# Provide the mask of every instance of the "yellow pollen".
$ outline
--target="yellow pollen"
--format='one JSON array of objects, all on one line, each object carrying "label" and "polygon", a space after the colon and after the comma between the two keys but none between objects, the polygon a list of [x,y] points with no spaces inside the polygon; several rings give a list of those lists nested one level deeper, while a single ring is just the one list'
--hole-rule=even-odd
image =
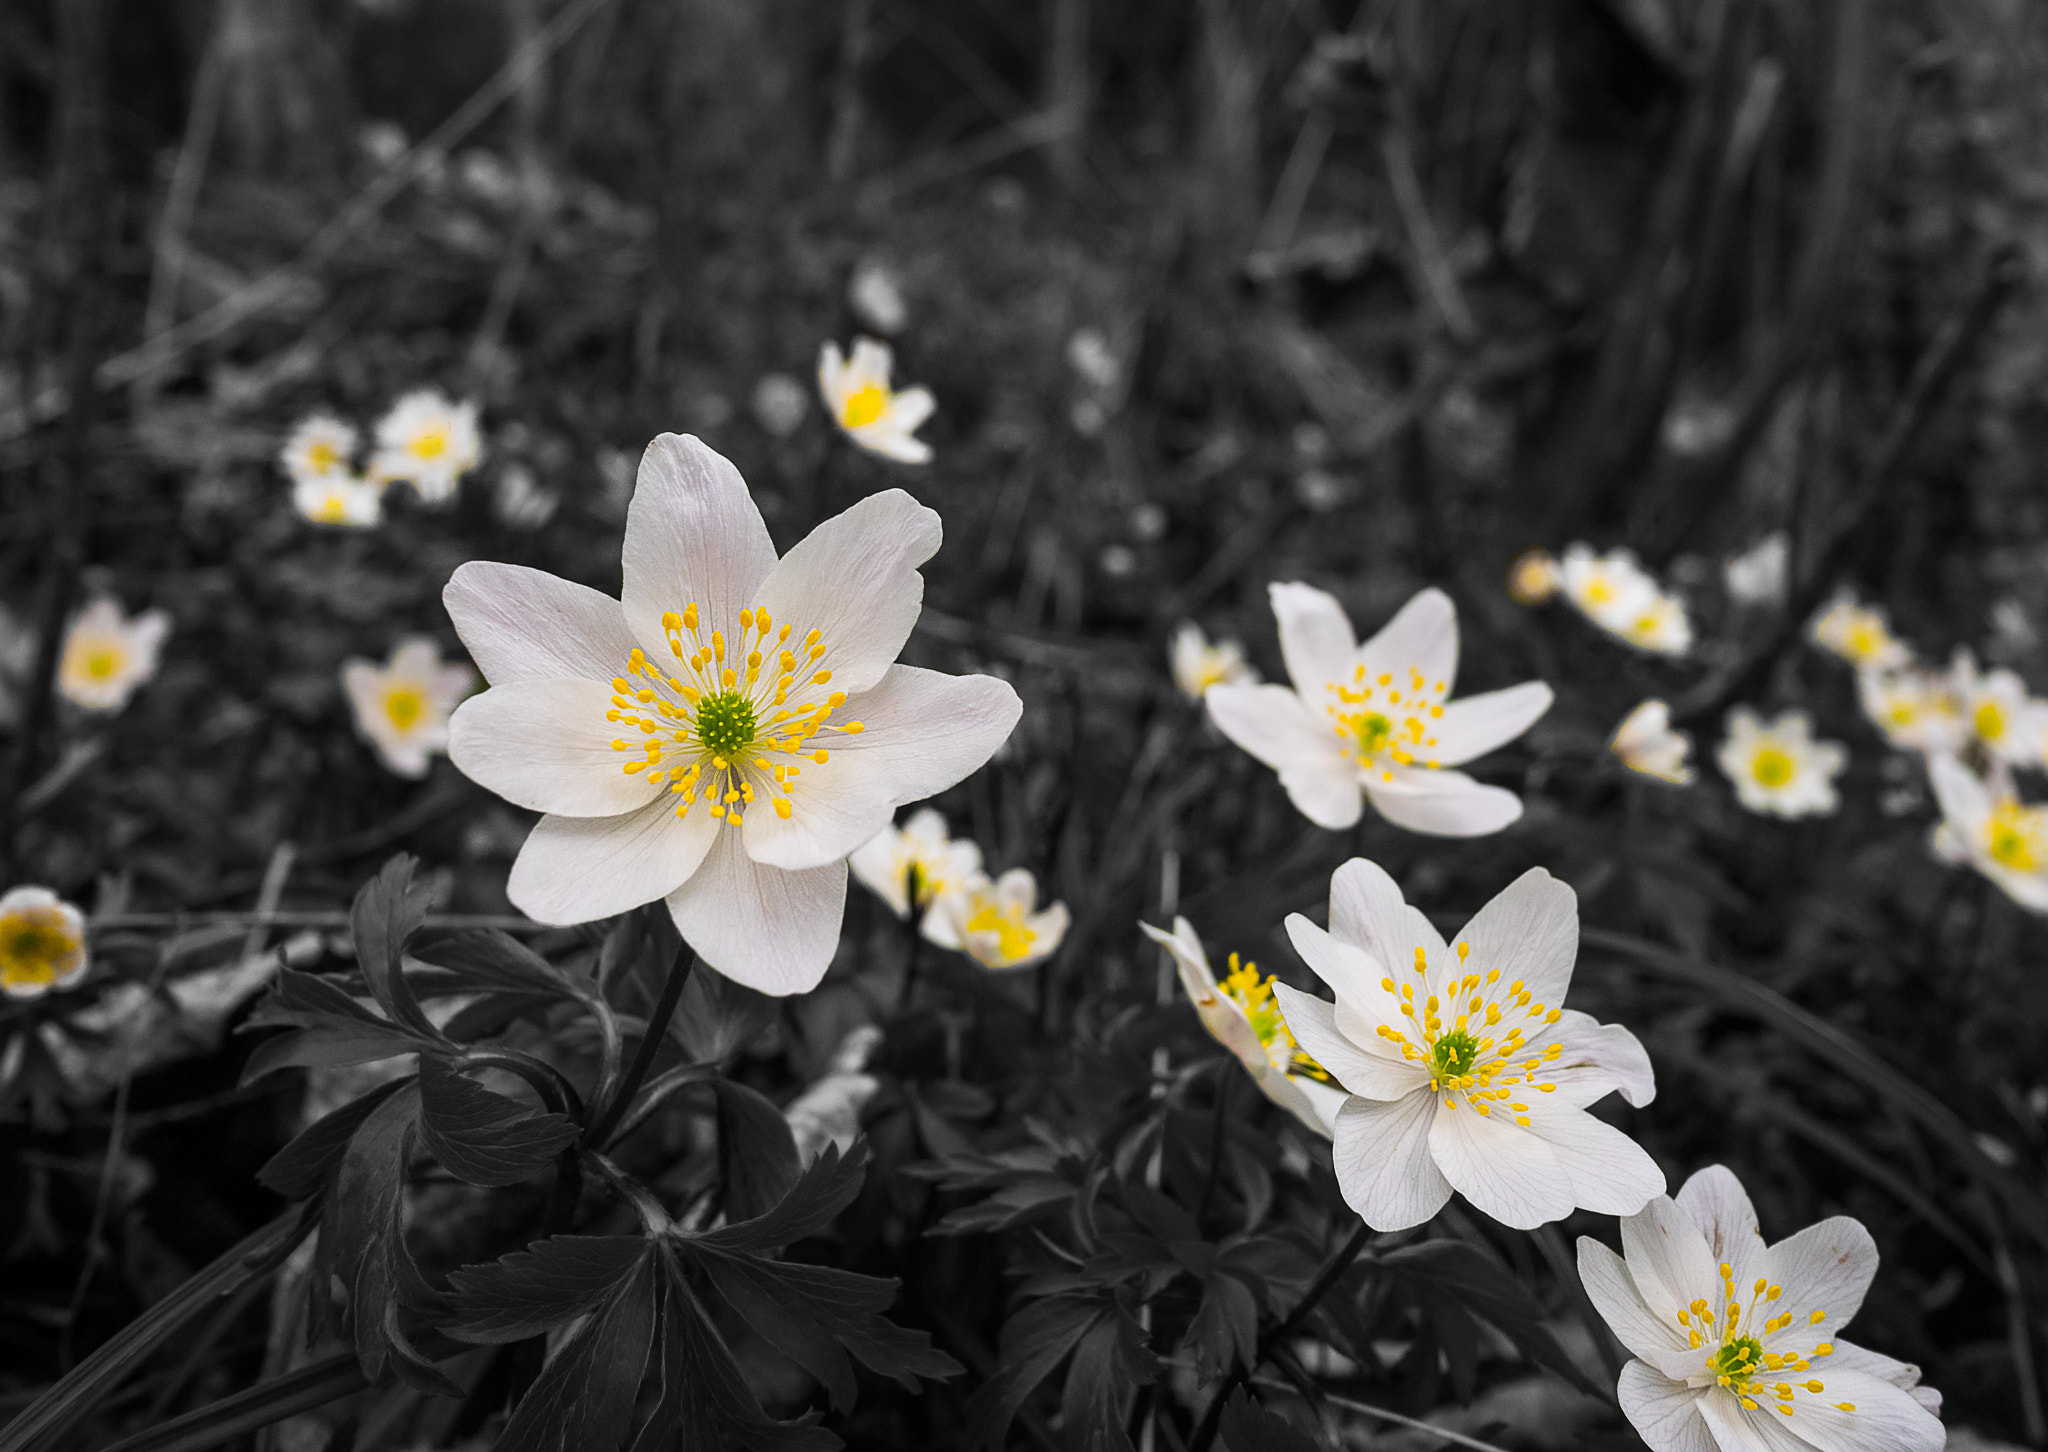
[{"label": "yellow pollen", "polygon": [[889,393],[883,385],[870,383],[850,394],[841,405],[840,418],[843,425],[849,429],[858,428],[874,423],[882,417],[889,405]]},{"label": "yellow pollen", "polygon": [[1751,769],[1755,780],[1766,787],[1782,787],[1791,781],[1795,773],[1796,767],[1792,757],[1780,748],[1766,746],[1758,750],[1752,758]]}]

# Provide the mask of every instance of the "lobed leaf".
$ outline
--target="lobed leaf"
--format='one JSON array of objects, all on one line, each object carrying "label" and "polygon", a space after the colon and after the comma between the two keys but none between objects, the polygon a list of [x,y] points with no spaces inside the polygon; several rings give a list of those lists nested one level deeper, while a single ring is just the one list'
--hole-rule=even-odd
[{"label": "lobed leaf", "polygon": [[426,1017],[402,971],[403,946],[423,923],[429,903],[429,892],[411,882],[416,859],[404,853],[394,855],[357,894],[351,910],[351,926],[360,970],[373,996],[393,1021],[438,1042],[442,1035]]},{"label": "lobed leaf", "polygon": [[335,1109],[299,1133],[257,1171],[258,1181],[286,1199],[310,1199],[340,1162],[357,1130],[384,1100],[413,1082],[411,1075],[374,1088],[358,1098]]},{"label": "lobed leaf", "polygon": [[492,1344],[522,1340],[566,1324],[592,1311],[613,1294],[618,1284],[641,1269],[651,1245],[641,1236],[554,1236],[488,1264],[459,1268],[450,1274],[452,1318],[443,1330],[462,1341]]},{"label": "lobed leaf", "polygon": [[637,1241],[638,1254],[628,1272],[609,1285],[589,1320],[562,1343],[515,1410],[494,1444],[496,1452],[616,1452],[628,1435],[655,1334],[660,1275],[649,1242]]},{"label": "lobed leaf", "polygon": [[523,1182],[549,1167],[555,1156],[579,1137],[579,1125],[562,1114],[540,1111],[474,1082],[444,1055],[422,1054],[420,1060],[420,1136],[423,1147],[453,1175],[471,1184],[493,1188]]},{"label": "lobed leaf", "polygon": [[750,1220],[684,1238],[686,1242],[715,1250],[758,1253],[778,1249],[824,1230],[858,1193],[865,1173],[867,1153],[865,1141],[858,1141],[843,1156],[835,1146],[827,1146],[773,1209]]},{"label": "lobed leaf", "polygon": [[762,1095],[742,1084],[720,1077],[712,1081],[718,1108],[719,1151],[725,1213],[731,1221],[754,1220],[779,1204],[797,1184],[802,1172],[793,1135],[783,1113]]}]

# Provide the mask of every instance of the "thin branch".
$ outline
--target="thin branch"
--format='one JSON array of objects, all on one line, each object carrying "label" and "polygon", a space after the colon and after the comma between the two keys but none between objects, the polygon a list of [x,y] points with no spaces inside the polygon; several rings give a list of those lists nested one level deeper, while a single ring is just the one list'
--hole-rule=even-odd
[{"label": "thin branch", "polygon": [[617,1127],[653,1067],[685,985],[697,961],[697,953],[685,943],[679,950],[670,969],[660,997],[648,1019],[640,1046],[615,1094],[584,1134],[584,1143],[601,1149]]}]

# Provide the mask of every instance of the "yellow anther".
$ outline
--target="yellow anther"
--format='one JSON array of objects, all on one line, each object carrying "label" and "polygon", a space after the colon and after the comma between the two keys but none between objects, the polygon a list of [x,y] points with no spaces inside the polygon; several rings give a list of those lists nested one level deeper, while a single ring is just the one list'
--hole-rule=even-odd
[{"label": "yellow anther", "polygon": [[857,721],[850,721],[843,724],[839,729],[850,734],[859,734],[865,731],[864,723]]},{"label": "yellow anther", "polygon": [[665,632],[674,632],[682,629],[682,618],[676,611],[664,611],[660,621]]},{"label": "yellow anther", "polygon": [[781,797],[772,798],[773,807],[780,819],[787,820],[791,817],[791,804],[789,800]]},{"label": "yellow anther", "polygon": [[686,605],[682,614],[682,622],[685,629],[695,631],[698,624],[698,606],[692,601]]},{"label": "yellow anther", "polygon": [[1809,1325],[1815,1325],[1819,1324],[1825,1319],[1825,1312],[1822,1310],[1814,1310],[1809,1317]]},{"label": "yellow anther", "polygon": [[832,678],[830,669],[821,669],[812,678],[812,682],[819,685],[828,684]]}]

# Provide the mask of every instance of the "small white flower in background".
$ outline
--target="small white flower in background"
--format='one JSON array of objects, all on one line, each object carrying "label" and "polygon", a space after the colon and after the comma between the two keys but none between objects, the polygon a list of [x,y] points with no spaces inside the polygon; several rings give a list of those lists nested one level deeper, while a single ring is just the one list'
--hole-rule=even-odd
[{"label": "small white flower in background", "polygon": [[809,395],[803,385],[789,374],[777,372],[764,375],[757,383],[750,398],[750,408],[756,423],[769,435],[776,438],[788,438],[801,427],[809,410]]},{"label": "small white flower in background", "polygon": [[542,528],[553,518],[561,502],[559,494],[539,485],[531,469],[520,463],[511,463],[500,472],[493,498],[493,512],[500,521],[512,528],[530,530]]},{"label": "small white flower in background", "polygon": [[1677,785],[1688,785],[1696,775],[1688,759],[1692,748],[1690,737],[1670,728],[1668,704],[1653,697],[1642,702],[1625,717],[1608,742],[1609,750],[1631,770]]},{"label": "small white flower in background", "polygon": [[1750,811],[1788,818],[1832,814],[1839,806],[1833,780],[1847,765],[1847,750],[1838,742],[1813,740],[1810,717],[1803,710],[1788,710],[1767,724],[1749,707],[1735,707],[1727,718],[1727,735],[1717,753],[1718,764],[1733,785],[1739,802]]},{"label": "small white flower in background", "polygon": [[1932,845],[1938,856],[1975,867],[2018,904],[2033,912],[2048,914],[2048,807],[2022,804],[2006,784],[1985,780],[1952,756],[1936,755],[1928,760],[1929,775],[1943,818],[1933,832]]},{"label": "small white flower in background", "polygon": [[2003,649],[2011,653],[2025,652],[2038,644],[2039,636],[2028,616],[2025,606],[2019,599],[2008,596],[1993,603],[1989,616],[1992,633]]},{"label": "small white flower in background", "polygon": [[1566,598],[1593,624],[1636,648],[1651,653],[1677,655],[1689,650],[1693,634],[1681,599],[1664,591],[1625,548],[1598,555],[1582,542],[1568,546],[1558,566],[1559,585]]},{"label": "small white flower in background", "polygon": [[892,336],[902,331],[909,321],[909,310],[899,281],[893,270],[880,260],[870,258],[859,262],[850,278],[847,297],[848,303],[856,318],[866,327],[885,336]]},{"label": "small white flower in background", "polygon": [[2001,668],[1981,673],[1971,652],[1959,650],[1951,670],[1951,691],[1973,742],[1991,759],[2015,767],[2042,767],[2043,716],[2048,714],[2048,704],[2031,697],[2023,680],[2013,670]]},{"label": "small white flower in background", "polygon": [[939,945],[961,951],[990,969],[1017,969],[1042,961],[1057,949],[1070,923],[1066,904],[1056,901],[1042,911],[1036,910],[1037,882],[1028,869],[1012,868],[991,883],[983,876],[937,899],[925,922],[925,936]]},{"label": "small white flower in background", "polygon": [[1654,654],[1681,655],[1689,650],[1693,639],[1690,624],[1681,601],[1675,596],[1659,593],[1644,603],[1643,609],[1614,632],[1622,639],[1641,650]]},{"label": "small white flower in background", "polygon": [[1746,551],[1727,560],[1724,566],[1724,583],[1730,598],[1745,606],[1760,606],[1776,604],[1785,598],[1789,582],[1790,542],[1785,531],[1774,531],[1764,536]]},{"label": "small white flower in background", "polygon": [[1617,1391],[1622,1410],[1653,1452],[1936,1452],[1944,1446],[1939,1392],[1919,1385],[1920,1369],[1839,1339],[1838,1332],[1860,1309],[1879,1262],[1876,1244],[1858,1220],[1836,1216],[1767,1246],[1750,1199],[1732,1172],[1714,1165],[1691,1176],[1674,1200],[1661,1195],[1621,1223],[1622,1256],[1587,1236],[1578,1241],[1578,1269],[1590,1300],[1633,1357],[1620,1374]]},{"label": "small white flower in background", "polygon": [[1551,705],[1549,686],[1533,682],[1452,702],[1448,698],[1457,667],[1458,640],[1454,605],[1440,589],[1420,591],[1372,638],[1360,646],[1342,606],[1331,595],[1306,585],[1277,583],[1268,587],[1292,689],[1276,685],[1214,685],[1204,696],[1211,718],[1228,738],[1276,771],[1295,807],[1317,825],[1338,831],[1357,823],[1367,798],[1386,820],[1412,831],[1445,836],[1474,836],[1499,831],[1521,816],[1522,803],[1514,793],[1450,770],[1518,737]]},{"label": "small white flower in background", "polygon": [[1083,327],[1071,335],[1066,348],[1066,361],[1085,384],[1100,392],[1113,392],[1119,385],[1122,374],[1121,365],[1102,332],[1092,327]]},{"label": "small white flower in background", "polygon": [[936,899],[983,881],[981,849],[972,839],[950,840],[944,817],[935,809],[925,807],[911,816],[901,829],[889,824],[849,856],[848,863],[856,879],[882,899],[899,919],[907,919],[914,910],[927,911]]},{"label": "small white flower in background", "polygon": [[1530,869],[1481,909],[1450,946],[1380,867],[1354,858],[1332,876],[1329,931],[1294,913],[1285,924],[1297,952],[1335,993],[1335,1004],[1279,984],[1274,989],[1295,1041],[1350,1095],[1336,1116],[1333,1166],[1347,1203],[1375,1230],[1390,1231],[1420,1224],[1437,1214],[1456,1189],[1476,1208],[1511,1228],[1530,1229],[1582,1209],[1632,1215],[1665,1187],[1656,1163],[1626,1135],[1585,1111],[1613,1090],[1638,1107],[1654,1098],[1653,1070],[1642,1046],[1628,1030],[1561,1007],[1577,960],[1579,929],[1575,892],[1540,868]]},{"label": "small white flower in background", "polygon": [[0,993],[19,999],[35,998],[75,983],[89,968],[84,914],[49,889],[38,886],[17,886],[0,897]]},{"label": "small white flower in background", "polygon": [[97,599],[72,623],[62,646],[56,686],[62,697],[87,710],[116,711],[124,707],[132,692],[155,674],[162,645],[170,630],[170,616],[162,609],[147,610],[130,619],[111,599]]},{"label": "small white flower in background", "polygon": [[827,1072],[804,1090],[783,1111],[795,1143],[800,1164],[808,1165],[830,1144],[845,1153],[859,1133],[861,1114],[880,1088],[880,1080],[865,1071],[869,1059],[885,1038],[880,1027],[864,1024],[847,1032],[835,1052]]},{"label": "small white flower in background", "polygon": [[1962,703],[1954,692],[1954,676],[1910,664],[1890,669],[1865,669],[1858,673],[1859,701],[1866,715],[1895,747],[1927,753],[1951,752],[1962,749],[1971,731],[1962,713]]},{"label": "small white flower in background", "polygon": [[304,477],[295,480],[293,486],[293,507],[302,517],[315,524],[361,528],[374,527],[382,521],[382,489],[375,483],[350,473],[318,477]]},{"label": "small white flower in background", "polygon": [[454,572],[443,601],[491,688],[460,706],[451,723],[451,757],[465,774],[519,806],[545,813],[519,853],[506,890],[514,904],[541,922],[572,925],[664,899],[683,937],[715,971],[771,995],[808,991],[823,975],[839,942],[849,855],[889,824],[897,807],[936,795],[982,765],[1008,737],[1022,710],[1014,689],[994,677],[955,677],[894,663],[922,608],[920,565],[940,546],[939,517],[899,489],[873,495],[819,526],[780,560],[739,471],[696,438],[661,435],[644,454],[624,533],[622,602],[531,568],[471,561]]},{"label": "small white flower in background", "polygon": [[376,481],[409,481],[425,503],[441,503],[452,499],[461,476],[478,464],[483,451],[474,402],[453,403],[438,390],[429,388],[402,395],[375,427],[376,449],[369,472]]},{"label": "small white flower in background", "polygon": [[836,343],[827,341],[821,349],[818,371],[819,390],[837,425],[861,447],[903,463],[928,463],[933,451],[913,434],[931,415],[936,404],[929,390],[920,387],[894,392],[889,381],[894,359],[888,346],[867,337],[855,341],[850,359],[843,357]]},{"label": "small white flower in background", "polygon": [[358,442],[358,431],[351,425],[328,414],[316,413],[303,418],[292,430],[279,454],[280,465],[294,482],[352,477],[353,461]]},{"label": "small white flower in background", "polygon": [[[367,158],[380,167],[388,167],[400,159],[408,149],[409,141],[403,129],[395,123],[387,121],[371,121],[362,126],[357,135],[358,144]],[[364,3],[365,9],[375,9],[374,5]]]},{"label": "small white flower in background", "polygon": [[1526,606],[1542,604],[1555,597],[1562,585],[1562,574],[1557,560],[1550,552],[1539,548],[1525,551],[1510,564],[1507,580],[1508,593],[1516,603]]},{"label": "small white flower in background", "polygon": [[1809,629],[1814,642],[1863,671],[1893,671],[1910,665],[1910,652],[1891,632],[1883,610],[1859,604],[1852,592],[1842,591],[1814,620]]},{"label": "small white flower in background", "polygon": [[1190,698],[1201,699],[1213,685],[1254,685],[1258,679],[1257,672],[1245,662],[1241,645],[1236,640],[1220,640],[1211,644],[1195,621],[1184,621],[1176,628],[1170,647],[1171,670],[1177,687]]},{"label": "small white flower in background", "polygon": [[426,775],[431,755],[447,750],[450,713],[476,687],[476,672],[466,664],[444,664],[432,638],[411,636],[399,644],[383,668],[362,658],[350,658],[342,667],[342,680],[359,730],[373,744],[387,768],[402,776],[416,778]]},{"label": "small white flower in background", "polygon": [[1140,929],[1172,955],[1183,987],[1206,1030],[1241,1062],[1265,1096],[1325,1139],[1333,1137],[1336,1114],[1346,1096],[1298,1045],[1281,1017],[1271,978],[1261,978],[1254,963],[1240,966],[1237,954],[1229,955],[1230,975],[1219,983],[1213,974],[1196,931],[1185,918],[1176,917],[1172,934],[1141,922]]}]

